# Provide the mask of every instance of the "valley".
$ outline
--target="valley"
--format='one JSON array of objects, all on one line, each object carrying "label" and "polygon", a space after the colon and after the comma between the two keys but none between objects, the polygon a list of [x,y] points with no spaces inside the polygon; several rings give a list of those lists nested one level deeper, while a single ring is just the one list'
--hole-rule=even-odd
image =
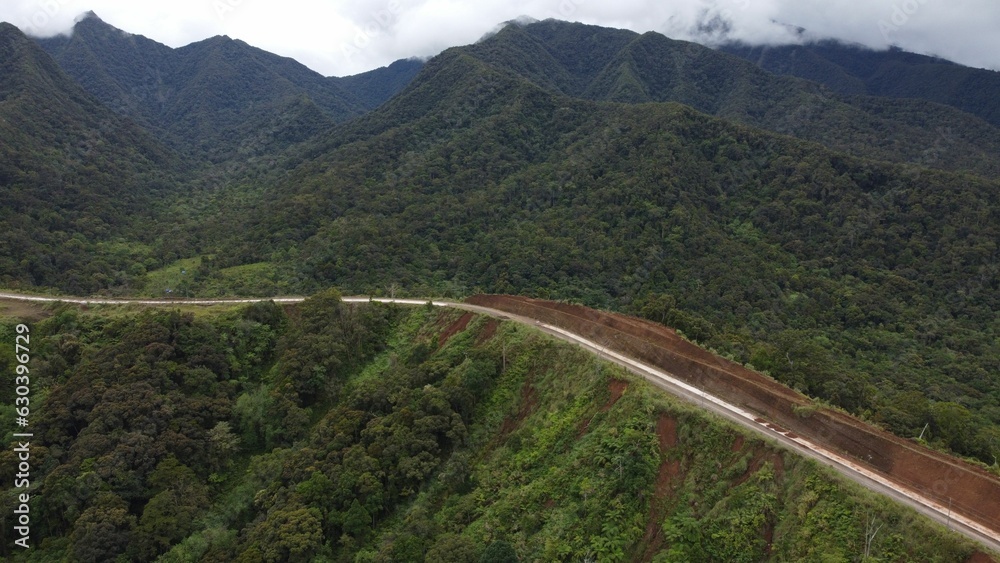
[{"label": "valley", "polygon": [[894,49],[878,52],[832,41],[771,48],[733,43],[709,47],[660,35],[553,20],[508,22],[474,43],[352,76],[330,77],[236,39],[221,35],[176,48],[118,29],[91,12],[77,20],[72,34],[35,40],[0,22],[0,312],[5,332],[25,321],[38,329],[39,445],[32,450],[32,529],[48,542],[17,560],[466,561],[511,549],[523,560],[885,560],[981,561],[998,548],[1000,481],[1000,133],[995,108],[997,73]]}]

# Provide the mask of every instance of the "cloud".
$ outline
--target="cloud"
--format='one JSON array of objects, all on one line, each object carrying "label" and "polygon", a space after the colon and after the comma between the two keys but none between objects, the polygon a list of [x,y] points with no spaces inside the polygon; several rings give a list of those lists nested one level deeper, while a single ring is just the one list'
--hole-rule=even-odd
[{"label": "cloud", "polygon": [[990,0],[871,0],[865,1],[845,0],[718,0],[709,4],[725,4],[746,6],[731,11],[735,21],[733,37],[756,43],[779,43],[797,39],[775,27],[776,23],[805,29],[801,40],[836,39],[880,49],[896,46],[915,52],[935,55],[976,67],[1000,69],[1000,36],[995,31],[1000,28],[1000,5]]},{"label": "cloud", "polygon": [[292,57],[326,75],[353,74],[413,56],[431,56],[451,46],[473,43],[501,22],[524,16],[539,19],[554,18],[645,32],[655,30],[674,38],[710,43],[730,39],[770,45],[829,37],[882,49],[892,44],[916,52],[933,54],[973,66],[1000,70],[1000,5],[993,0],[700,0],[614,0],[396,0],[285,0],[279,4],[265,0],[148,0],[142,2],[119,0],[2,0],[0,18],[38,36],[69,32],[76,16],[91,9],[111,25],[177,47],[216,35],[228,35],[271,52]]}]

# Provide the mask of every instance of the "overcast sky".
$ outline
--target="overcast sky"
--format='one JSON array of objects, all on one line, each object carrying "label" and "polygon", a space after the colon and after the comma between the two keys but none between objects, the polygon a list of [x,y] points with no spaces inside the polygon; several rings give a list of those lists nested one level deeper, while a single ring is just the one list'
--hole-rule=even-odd
[{"label": "overcast sky", "polygon": [[11,22],[30,34],[45,36],[68,32],[79,15],[91,9],[113,26],[176,47],[217,35],[227,35],[266,50],[296,59],[324,75],[342,76],[376,68],[401,58],[431,56],[451,46],[473,43],[500,23],[525,15],[538,19],[555,18],[644,32],[654,30],[673,38],[710,42],[724,37],[771,44],[801,41],[793,30],[804,27],[807,38],[835,38],[881,49],[893,44],[914,52],[933,54],[971,66],[1000,70],[1000,3],[996,0],[427,0],[55,0],[0,0],[0,20]]}]

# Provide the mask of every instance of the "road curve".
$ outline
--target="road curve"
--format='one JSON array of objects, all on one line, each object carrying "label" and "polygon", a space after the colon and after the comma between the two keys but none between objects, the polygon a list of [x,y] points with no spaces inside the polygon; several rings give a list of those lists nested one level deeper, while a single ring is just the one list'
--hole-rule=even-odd
[{"label": "road curve", "polygon": [[[344,297],[343,302],[354,303],[376,302],[416,306],[431,304],[436,307],[448,307],[513,321],[532,327],[562,340],[578,345],[601,358],[619,365],[643,377],[662,389],[680,398],[772,440],[793,451],[822,463],[862,486],[896,500],[984,545],[995,552],[1000,552],[1000,534],[943,506],[912,489],[804,438],[784,430],[758,416],[691,385],[660,369],[621,355],[606,347],[564,329],[529,318],[489,308],[446,300],[428,299],[404,299],[361,297]],[[204,299],[121,299],[33,296],[0,291],[0,299],[39,302],[61,302],[91,305],[147,305],[158,306],[238,304],[271,301],[288,304],[304,302],[304,297]]]}]

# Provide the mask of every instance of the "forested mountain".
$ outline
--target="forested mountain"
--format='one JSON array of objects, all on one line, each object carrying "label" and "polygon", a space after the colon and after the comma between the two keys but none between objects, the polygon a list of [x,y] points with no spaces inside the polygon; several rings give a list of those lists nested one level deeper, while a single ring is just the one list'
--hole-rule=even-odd
[{"label": "forested mountain", "polygon": [[65,291],[87,293],[110,287],[126,286],[144,274],[142,244],[150,242],[148,228],[138,224],[149,219],[157,202],[177,191],[181,159],[132,122],[111,112],[70,79],[49,56],[11,24],[0,23],[0,200],[0,224],[0,283],[7,287],[57,287]]},{"label": "forested mountain", "polygon": [[[345,305],[330,290],[287,310],[268,302],[217,312],[56,309],[31,326],[33,386],[48,389],[33,412],[40,416],[32,443],[32,549],[11,548],[12,525],[0,527],[0,554],[7,561],[434,562],[627,560],[748,562],[806,560],[928,560],[963,563],[976,552],[971,543],[802,459],[671,399],[618,369],[531,329],[458,312],[416,307],[407,311],[377,304]],[[12,390],[4,386],[0,429],[7,438],[13,429]],[[0,479],[14,482],[15,453],[0,450]],[[0,511],[11,515],[17,505],[12,494],[1,495]],[[0,334],[12,339],[14,324],[0,318]],[[0,350],[0,365],[15,364],[10,347]]]},{"label": "forested mountain", "polygon": [[[589,99],[630,103],[675,101],[719,117],[813,141],[857,156],[918,164],[941,169],[973,172],[990,176],[1000,175],[1000,129],[969,113],[926,101],[840,94],[804,80],[771,74],[742,59],[693,43],[674,40],[653,32],[640,35],[632,32],[549,20],[528,25],[509,24],[493,37],[461,50],[495,67],[510,70],[552,92]],[[986,86],[979,92],[995,92]]]},{"label": "forested mountain", "polygon": [[[794,387],[906,436],[996,467],[1000,446],[1000,131],[954,98],[900,99],[831,89],[800,78],[775,75],[739,57],[663,37],[553,21],[511,25],[473,45],[450,49],[427,62],[407,61],[352,78],[324,78],[295,63],[221,36],[175,50],[113,29],[93,17],[82,21],[73,37],[41,42],[111,108],[146,124],[151,134],[112,112],[70,81],[51,58],[11,26],[2,26],[0,186],[12,196],[4,212],[3,284],[65,291],[190,295],[312,293],[336,286],[347,292],[455,296],[489,291],[562,299],[644,315]],[[513,522],[510,512],[462,508],[482,481],[456,480],[461,495],[441,500],[430,481],[461,441],[448,434],[499,424],[423,397],[454,367],[428,347],[410,350],[416,323],[383,312],[361,319],[335,309],[336,330],[310,314],[288,319],[270,309],[223,322],[228,349],[212,351],[213,330],[181,317],[152,317],[78,330],[72,319],[45,329],[61,344],[52,354],[53,410],[46,424],[58,460],[46,525],[69,538],[56,549],[87,549],[92,560],[114,553],[151,558],[190,536],[174,560],[209,552],[216,560],[280,558],[331,549],[373,560],[393,560],[397,549],[433,549],[443,533],[494,542],[497,522]],[[125,420],[115,401],[186,390],[171,396],[188,421],[183,429],[161,425],[162,413],[147,414],[158,436],[137,427],[106,441],[100,425],[82,432],[103,397],[78,390],[107,360],[110,355],[153,388],[107,380],[109,420]],[[187,479],[196,474],[195,497],[227,494],[210,522],[180,526],[161,538],[149,530],[161,519],[180,522],[166,478]],[[237,484],[212,467],[207,431],[222,421],[240,434],[253,476]],[[403,364],[399,393],[370,403],[340,384],[366,370],[388,374]],[[586,557],[588,546],[532,544],[528,534],[545,523],[518,516],[519,541],[539,559]],[[358,503],[328,494],[361,482],[328,483],[341,463],[356,463],[357,479],[382,471]],[[700,512],[663,531],[710,551],[722,545],[695,532],[712,529]],[[419,408],[430,417],[406,456],[389,437]],[[153,137],[221,166],[189,166],[192,188],[172,172],[181,161]],[[467,529],[434,528],[421,513],[449,505]],[[291,524],[311,530],[295,545],[279,544],[276,530]],[[632,499],[624,525],[631,535],[648,506]],[[108,468],[131,463],[141,479],[113,481]],[[514,474],[543,473],[539,448]],[[553,486],[592,498],[586,484],[553,480]],[[489,458],[492,437],[459,464]],[[129,459],[130,443],[153,449],[149,458]],[[116,530],[105,541],[78,542],[96,530]],[[394,345],[397,353],[371,368],[367,362]],[[234,443],[223,427],[211,448]],[[798,546],[781,552],[789,559],[805,557]],[[632,485],[649,488],[641,466]],[[546,464],[565,472],[569,457]],[[909,559],[903,545],[888,560]],[[338,432],[356,441],[331,445]],[[336,408],[327,428],[315,424]],[[367,513],[379,530],[361,525]]]},{"label": "forested mountain", "polygon": [[351,76],[329,78],[339,84],[341,88],[353,94],[366,109],[370,110],[379,106],[406,87],[421,69],[424,63],[418,59],[413,58],[394,62],[388,66]]},{"label": "forested mountain", "polygon": [[267,192],[257,211],[222,219],[198,236],[203,240],[225,239],[225,233],[238,233],[203,262],[192,282],[206,284],[232,267],[267,263],[297,282],[288,289],[305,292],[331,285],[368,293],[396,283],[419,294],[526,293],[639,312],[653,296],[664,294],[683,312],[671,321],[691,336],[770,371],[782,381],[858,413],[868,413],[902,435],[916,436],[936,408],[959,411],[963,430],[941,430],[937,436],[952,449],[991,462],[998,451],[997,311],[998,273],[995,266],[1000,235],[1000,187],[995,179],[861,160],[803,142],[713,118],[677,104],[616,105],[554,95],[515,74],[484,63],[458,49],[433,59],[408,89],[376,111],[338,130],[322,153],[298,166]]},{"label": "forested mountain", "polygon": [[[776,78],[738,58],[660,37],[551,21],[507,27],[476,45],[448,50],[425,64],[403,64],[380,75],[357,79],[354,85],[369,92],[403,83],[408,72],[420,71],[404,90],[374,111],[325,131],[290,152],[268,153],[276,164],[215,191],[165,202],[167,212],[143,234],[156,240],[125,255],[137,275],[152,268],[144,291],[157,295],[178,290],[182,294],[308,292],[334,285],[352,292],[379,291],[393,283],[414,293],[460,295],[481,291],[518,293],[580,300],[588,304],[637,311],[659,309],[690,336],[772,372],[780,380],[857,413],[866,413],[903,436],[916,435],[929,421],[960,420],[961,424],[942,423],[934,435],[941,445],[991,463],[998,452],[997,309],[998,184],[995,175],[952,173],[852,157],[816,145],[706,115],[686,106],[663,102],[609,103],[607,85],[624,59],[635,60],[636,77],[660,92],[688,92],[687,100],[723,115],[742,104],[809,102],[808,91],[820,92],[844,127],[808,127],[831,137],[866,139],[880,129],[893,134],[882,147],[891,152],[915,140],[905,119],[933,119],[939,114],[867,96],[848,104],[799,79]],[[187,48],[211,55],[190,59],[203,83],[234,79],[236,66],[271,59],[228,39],[216,38]],[[9,278],[63,288],[134,288],[130,283],[93,275],[84,286],[65,277],[31,277],[31,265],[8,262]],[[957,134],[947,152],[933,153],[929,164],[965,162],[978,158]],[[185,103],[214,115],[211,98],[183,97]],[[671,87],[668,59],[690,76]],[[260,134],[251,120],[233,131],[246,133],[241,142]],[[729,95],[726,84],[749,84],[746,95]],[[949,115],[973,117],[942,105],[919,102]],[[297,99],[303,111],[318,107],[308,96]]]},{"label": "forested mountain", "polygon": [[177,147],[215,161],[272,153],[314,136],[335,124],[369,111],[401,88],[419,65],[405,62],[349,79],[326,78],[295,61],[254,48],[241,41],[219,36],[175,49],[112,27],[92,13],[77,23],[71,35],[38,40],[71,76],[109,107],[146,125]]},{"label": "forested mountain", "polygon": [[1000,72],[966,67],[938,58],[906,52],[896,48],[879,51],[832,41],[825,41],[805,45],[759,46],[732,44],[722,46],[721,50],[744,58],[772,73],[795,76],[820,83],[841,94],[881,96],[896,98],[917,98],[948,105],[978,116],[995,126],[1000,126],[1000,106],[996,94],[1000,89]]}]

